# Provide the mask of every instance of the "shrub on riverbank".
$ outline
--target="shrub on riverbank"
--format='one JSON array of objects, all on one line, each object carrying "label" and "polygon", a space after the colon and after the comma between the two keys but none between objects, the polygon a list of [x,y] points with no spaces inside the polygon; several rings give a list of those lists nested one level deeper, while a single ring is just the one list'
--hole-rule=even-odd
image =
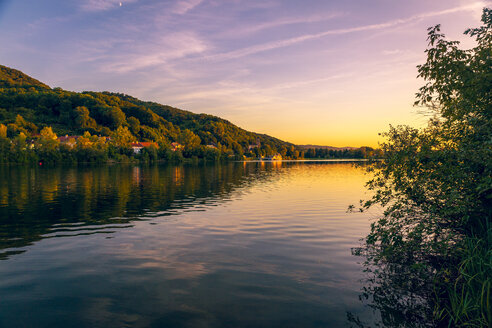
[{"label": "shrub on riverbank", "polygon": [[440,31],[439,25],[429,29],[428,37],[429,45],[426,64],[418,66],[419,76],[427,82],[417,93],[416,105],[426,107],[433,115],[426,128],[416,129],[406,126],[393,127],[385,135],[388,141],[381,145],[385,160],[373,163],[369,170],[375,175],[367,187],[375,193],[371,199],[362,203],[362,211],[378,204],[384,208],[384,215],[373,223],[365,247],[368,269],[373,271],[372,282],[365,294],[381,312],[384,326],[457,326],[484,327],[491,324],[490,301],[492,190],[492,110],[491,97],[492,75],[492,10],[484,9],[481,27],[468,30],[464,33],[476,39],[476,47],[468,50],[460,49],[458,41],[448,41]]}]

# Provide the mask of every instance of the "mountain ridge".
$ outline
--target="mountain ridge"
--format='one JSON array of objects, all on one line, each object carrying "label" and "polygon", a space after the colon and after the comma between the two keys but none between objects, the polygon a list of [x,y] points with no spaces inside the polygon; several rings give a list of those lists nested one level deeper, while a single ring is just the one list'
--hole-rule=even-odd
[{"label": "mountain ridge", "polygon": [[60,135],[71,135],[82,134],[86,131],[92,134],[111,136],[119,129],[127,129],[134,140],[156,142],[163,145],[168,145],[173,142],[180,142],[189,146],[219,145],[224,152],[241,155],[253,151],[257,155],[269,155],[277,152],[294,157],[296,149],[295,145],[269,135],[248,131],[220,117],[207,114],[199,114],[150,101],[144,101],[123,93],[86,91],[82,92],[68,91],[58,87],[54,88],[16,69],[0,65],[0,123],[8,126],[8,136],[14,136],[21,132],[27,135],[37,134],[42,127],[51,126],[54,132]]}]

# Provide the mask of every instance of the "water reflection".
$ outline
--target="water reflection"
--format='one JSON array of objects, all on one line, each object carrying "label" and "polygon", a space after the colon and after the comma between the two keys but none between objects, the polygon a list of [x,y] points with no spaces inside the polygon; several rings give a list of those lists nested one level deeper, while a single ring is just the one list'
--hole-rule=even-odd
[{"label": "water reflection", "polygon": [[365,179],[362,171],[348,164],[332,163],[275,163],[230,163],[226,165],[200,166],[113,166],[82,168],[0,168],[0,245],[4,258],[0,263],[0,326],[141,327],[347,327],[346,312],[355,313],[367,322],[373,314],[358,302],[361,275],[360,268],[350,251],[367,232],[369,223],[364,215],[346,213],[347,206],[361,198]]},{"label": "water reflection", "polygon": [[388,328],[396,327],[407,328],[437,327],[437,323],[434,320],[433,308],[430,301],[434,297],[433,280],[435,276],[431,268],[424,269],[396,263],[374,263],[373,258],[375,250],[368,247],[362,247],[353,249],[353,255],[361,257],[364,261],[364,271],[367,275],[363,280],[362,292],[358,299],[372,309],[379,319],[371,318],[370,322],[365,322],[352,312],[348,314],[349,321],[357,327],[362,328],[373,327],[377,320],[377,327]]},{"label": "water reflection", "polygon": [[[1,260],[12,254],[17,254],[24,251],[12,249],[29,245],[43,238],[100,233],[112,233],[114,229],[131,227],[132,221],[146,219],[151,216],[172,215],[191,207],[217,205],[228,200],[228,194],[254,180],[262,180],[271,178],[271,174],[279,168],[279,164],[271,165],[260,164],[252,165],[231,164],[227,165],[195,166],[114,166],[71,168],[0,167],[0,255]],[[147,218],[139,217],[145,213]]]}]

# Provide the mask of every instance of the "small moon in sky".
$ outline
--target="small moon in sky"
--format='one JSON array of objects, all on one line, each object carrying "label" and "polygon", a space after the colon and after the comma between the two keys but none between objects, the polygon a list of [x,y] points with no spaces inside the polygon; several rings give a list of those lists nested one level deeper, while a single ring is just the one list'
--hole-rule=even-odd
[{"label": "small moon in sky", "polygon": [[120,8],[122,6],[122,2],[120,2],[119,4]]}]

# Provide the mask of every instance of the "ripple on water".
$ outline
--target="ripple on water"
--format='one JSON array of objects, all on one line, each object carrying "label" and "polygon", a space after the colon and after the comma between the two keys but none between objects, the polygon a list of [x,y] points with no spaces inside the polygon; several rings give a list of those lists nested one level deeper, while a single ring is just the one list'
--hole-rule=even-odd
[{"label": "ripple on water", "polygon": [[347,207],[363,197],[363,184],[366,179],[360,171],[349,164],[287,163],[276,165],[257,163],[236,163],[221,166],[137,167],[116,166],[99,168],[49,169],[0,168],[0,181],[17,181],[0,186],[0,326],[105,326],[247,327],[256,326],[346,327],[346,311],[365,311],[357,298],[362,272],[349,251],[368,230],[368,216],[346,213]]}]

